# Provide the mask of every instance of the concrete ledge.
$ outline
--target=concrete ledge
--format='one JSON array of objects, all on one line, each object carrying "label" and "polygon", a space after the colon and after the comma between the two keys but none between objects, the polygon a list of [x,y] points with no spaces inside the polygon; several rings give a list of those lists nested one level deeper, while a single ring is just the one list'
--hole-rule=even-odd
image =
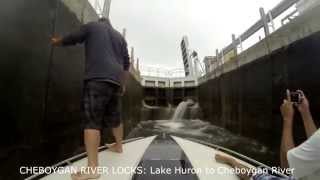
[{"label": "concrete ledge", "polygon": [[74,13],[79,21],[83,23],[87,23],[91,21],[95,21],[98,19],[98,15],[96,13],[94,9],[91,5],[87,0],[61,0],[62,4],[63,2],[67,8],[69,8],[70,11]]}]

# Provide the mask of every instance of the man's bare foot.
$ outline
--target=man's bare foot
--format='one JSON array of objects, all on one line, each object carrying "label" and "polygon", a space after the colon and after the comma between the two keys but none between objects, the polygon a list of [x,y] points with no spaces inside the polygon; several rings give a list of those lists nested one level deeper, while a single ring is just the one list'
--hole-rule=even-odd
[{"label": "man's bare foot", "polygon": [[72,180],[87,180],[98,179],[100,178],[100,174],[86,173],[78,172],[76,173],[71,175]]},{"label": "man's bare foot", "polygon": [[113,144],[106,144],[106,146],[107,146],[109,151],[117,153],[122,153],[123,151],[122,145],[123,144],[119,145],[115,143],[111,143]]}]

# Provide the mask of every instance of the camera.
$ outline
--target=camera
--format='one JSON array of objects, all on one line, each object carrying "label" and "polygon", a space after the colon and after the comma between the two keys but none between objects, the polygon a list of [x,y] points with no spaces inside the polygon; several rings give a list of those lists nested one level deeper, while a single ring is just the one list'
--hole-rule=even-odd
[{"label": "camera", "polygon": [[293,92],[290,92],[291,100],[291,102],[299,104],[303,103],[302,102],[302,97],[303,97],[301,93],[297,91]]}]

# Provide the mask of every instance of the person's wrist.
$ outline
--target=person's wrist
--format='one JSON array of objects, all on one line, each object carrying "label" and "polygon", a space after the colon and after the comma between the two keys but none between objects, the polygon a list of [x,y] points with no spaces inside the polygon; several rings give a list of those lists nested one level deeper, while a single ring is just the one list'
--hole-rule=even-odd
[{"label": "person's wrist", "polygon": [[308,108],[304,110],[300,110],[301,116],[304,117],[310,117],[311,116],[311,112],[310,112],[309,108]]},{"label": "person's wrist", "polygon": [[284,127],[292,127],[293,122],[293,118],[291,117],[285,117],[284,120]]}]

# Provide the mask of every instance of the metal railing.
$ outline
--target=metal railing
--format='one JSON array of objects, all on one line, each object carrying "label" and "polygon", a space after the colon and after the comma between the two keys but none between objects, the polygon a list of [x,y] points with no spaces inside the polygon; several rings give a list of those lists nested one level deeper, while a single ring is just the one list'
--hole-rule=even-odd
[{"label": "metal railing", "polygon": [[[248,39],[262,28],[264,29],[265,36],[267,37],[270,33],[270,27],[269,23],[271,23],[271,26],[274,31],[274,22],[273,20],[283,13],[298,2],[300,0],[282,0],[279,4],[266,14],[263,8],[259,8],[261,18],[255,23],[246,31],[243,33],[238,37],[236,37],[233,33],[232,36],[232,43],[227,46],[220,51],[220,53],[218,49],[216,51],[216,56],[219,62],[218,61],[215,68],[216,70],[217,66],[221,66],[224,64],[225,58],[224,56],[234,51],[235,56],[236,55],[238,54],[237,50],[239,45],[241,50],[242,49],[242,45],[244,41]],[[295,11],[290,14],[291,17],[293,13],[297,13]]]},{"label": "metal railing", "polygon": [[228,46],[223,49],[225,55],[231,51],[236,47],[242,42],[246,40],[251,36],[262,28],[264,28],[266,36],[268,36],[270,34],[269,27],[268,23],[271,22],[285,11],[291,7],[299,1],[300,0],[283,0],[283,1],[279,3],[276,7],[269,12],[268,13],[268,17],[265,13],[263,8],[261,8],[259,9],[261,17],[261,19],[259,20],[253,25],[245,32],[237,38],[235,38],[233,43],[229,44]]},{"label": "metal railing", "polygon": [[151,76],[163,78],[172,78],[183,77],[185,76],[185,72],[184,69],[180,68],[174,69],[170,69],[158,67],[148,66],[142,66],[140,67],[141,71],[141,75],[144,76]]}]

